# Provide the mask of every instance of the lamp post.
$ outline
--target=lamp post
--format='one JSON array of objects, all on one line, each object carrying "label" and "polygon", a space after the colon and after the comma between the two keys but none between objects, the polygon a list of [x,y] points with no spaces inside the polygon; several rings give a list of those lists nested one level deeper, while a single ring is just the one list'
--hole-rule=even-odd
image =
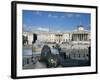
[{"label": "lamp post", "polygon": [[34,50],[35,46],[34,45],[37,39],[37,34],[33,33],[33,37],[32,46],[32,61],[33,59],[33,55],[34,57],[33,52],[35,52],[35,48]]}]

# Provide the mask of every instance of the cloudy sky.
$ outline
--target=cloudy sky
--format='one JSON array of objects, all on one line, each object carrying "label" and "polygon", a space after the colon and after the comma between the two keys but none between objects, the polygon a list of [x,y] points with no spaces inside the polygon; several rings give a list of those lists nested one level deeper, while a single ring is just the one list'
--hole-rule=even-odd
[{"label": "cloudy sky", "polygon": [[31,31],[35,30],[46,31],[53,31],[51,32],[55,31],[53,32],[58,31],[56,32],[72,31],[76,29],[78,24],[79,26],[80,24],[84,26],[86,30],[87,29],[90,30],[90,25],[91,15],[88,13],[79,13],[63,12],[59,12],[43,11],[39,11],[27,10],[23,10],[23,26],[25,31]]}]

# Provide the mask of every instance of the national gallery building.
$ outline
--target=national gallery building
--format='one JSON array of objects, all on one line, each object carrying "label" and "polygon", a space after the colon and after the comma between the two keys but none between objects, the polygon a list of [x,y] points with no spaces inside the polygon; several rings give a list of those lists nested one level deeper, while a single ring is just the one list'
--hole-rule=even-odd
[{"label": "national gallery building", "polygon": [[34,33],[37,34],[37,40],[38,42],[47,43],[57,43],[61,44],[66,43],[71,43],[75,44],[79,43],[84,44],[90,44],[91,40],[91,35],[90,31],[83,29],[85,28],[81,25],[79,25],[76,30],[74,30],[70,32],[53,32],[39,31],[27,32],[23,32],[23,36],[26,37],[27,41],[27,43],[25,44],[32,45],[32,42],[34,38],[33,35]]}]

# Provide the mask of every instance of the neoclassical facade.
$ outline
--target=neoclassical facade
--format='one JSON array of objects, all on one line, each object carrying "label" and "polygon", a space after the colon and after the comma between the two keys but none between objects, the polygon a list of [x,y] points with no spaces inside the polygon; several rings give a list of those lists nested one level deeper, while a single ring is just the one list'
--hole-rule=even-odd
[{"label": "neoclassical facade", "polygon": [[34,33],[37,34],[37,40],[38,42],[51,43],[60,43],[58,44],[67,43],[71,43],[69,42],[74,43],[83,43],[90,44],[91,36],[91,35],[90,31],[83,29],[85,28],[81,25],[79,26],[78,27],[76,30],[69,32],[51,32],[41,31],[27,32],[23,32],[23,36],[26,36],[28,41],[28,44],[31,45],[32,45],[33,37],[34,39],[33,35]]}]

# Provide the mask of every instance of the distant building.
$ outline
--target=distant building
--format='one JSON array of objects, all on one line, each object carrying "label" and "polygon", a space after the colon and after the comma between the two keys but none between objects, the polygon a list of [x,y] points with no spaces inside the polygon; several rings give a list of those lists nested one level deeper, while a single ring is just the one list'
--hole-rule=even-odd
[{"label": "distant building", "polygon": [[59,44],[64,43],[70,43],[70,42],[74,44],[77,43],[90,44],[91,36],[91,35],[90,31],[83,29],[85,28],[81,25],[79,25],[76,30],[69,32],[46,32],[42,31],[28,32],[23,32],[23,36],[27,36],[28,38],[28,45],[32,45],[33,38],[33,34],[36,33],[37,35],[37,41],[45,43],[61,43]]}]

